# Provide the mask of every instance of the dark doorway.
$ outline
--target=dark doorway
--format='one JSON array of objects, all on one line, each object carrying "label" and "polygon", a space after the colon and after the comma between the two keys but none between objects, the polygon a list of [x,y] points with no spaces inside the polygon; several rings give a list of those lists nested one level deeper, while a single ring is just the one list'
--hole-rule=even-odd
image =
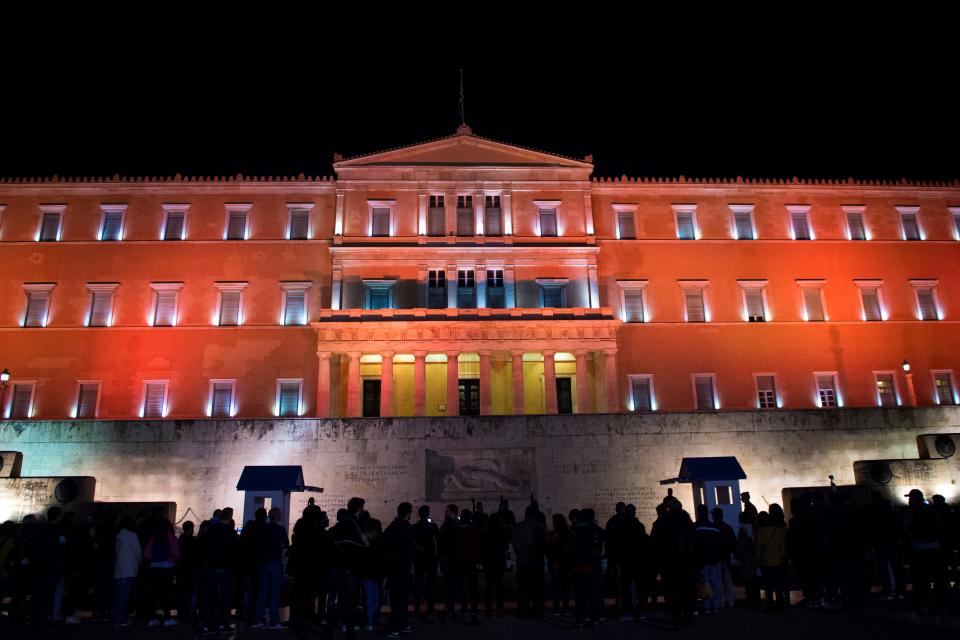
[{"label": "dark doorway", "polygon": [[459,379],[459,415],[480,415],[480,388],[478,379]]},{"label": "dark doorway", "polygon": [[362,415],[365,417],[380,417],[381,383],[380,379],[365,379],[363,382],[363,398]]},{"label": "dark doorway", "polygon": [[573,414],[571,378],[556,378],[557,407],[559,414]]}]

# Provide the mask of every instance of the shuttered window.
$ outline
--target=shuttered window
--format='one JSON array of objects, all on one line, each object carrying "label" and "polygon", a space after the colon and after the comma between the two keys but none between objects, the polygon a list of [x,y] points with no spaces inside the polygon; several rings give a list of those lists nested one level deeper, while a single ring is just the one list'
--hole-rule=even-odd
[{"label": "shuttered window", "polygon": [[100,236],[100,241],[119,241],[121,238],[123,213],[119,211],[108,211],[104,213],[102,226]]},{"label": "shuttered window", "polygon": [[383,207],[372,208],[371,218],[371,235],[375,237],[390,237],[390,223],[391,209]]},{"label": "shuttered window", "polygon": [[289,240],[307,240],[309,233],[309,211],[304,209],[290,209]]},{"label": "shuttered window", "polygon": [[643,289],[641,288],[623,287],[623,298],[624,312],[623,316],[624,322],[633,323],[645,322],[644,312]]},{"label": "shuttered window", "polygon": [[374,310],[392,308],[392,289],[394,281],[364,281],[364,292],[366,309]]},{"label": "shuttered window", "polygon": [[822,302],[822,293],[820,287],[803,287],[802,289],[805,312],[807,321],[823,321],[825,317]]},{"label": "shuttered window", "polygon": [[500,236],[503,234],[502,223],[502,211],[501,207],[500,196],[486,196],[485,200],[484,219],[484,233],[488,236]]},{"label": "shuttered window", "polygon": [[921,320],[939,320],[934,290],[932,287],[917,287],[916,292],[920,317]]},{"label": "shuttered window", "polygon": [[234,381],[217,381],[212,383],[211,388],[211,417],[230,417],[232,414],[234,389]]},{"label": "shuttered window", "polygon": [[871,287],[861,287],[860,291],[863,309],[864,321],[882,321],[882,316],[879,298],[879,289]]},{"label": "shuttered window", "polygon": [[176,313],[178,290],[158,289],[155,292],[155,302],[153,324],[155,326],[174,326],[176,323]]},{"label": "shuttered window", "polygon": [[99,392],[99,383],[93,382],[79,383],[76,411],[76,417],[79,419],[91,419],[96,418],[97,410],[97,403]]},{"label": "shuttered window", "polygon": [[278,386],[278,415],[281,417],[295,417],[299,415],[300,393],[301,381],[281,381]]},{"label": "shuttered window", "polygon": [[791,221],[793,232],[793,236],[795,240],[810,240],[811,238],[808,221],[807,214],[803,212],[795,212],[791,214]]},{"label": "shuttered window", "polygon": [[245,239],[247,222],[247,213],[244,211],[230,211],[228,218],[228,224],[226,236],[226,240],[241,240]]},{"label": "shuttered window", "polygon": [[652,411],[652,394],[650,377],[646,376],[630,376],[631,388],[631,393],[633,408],[634,411]]},{"label": "shuttered window", "polygon": [[960,213],[953,213],[953,217],[955,229],[955,235],[956,239],[960,240]]},{"label": "shuttered window", "polygon": [[241,291],[231,290],[224,290],[220,292],[220,307],[219,320],[218,324],[221,326],[234,326],[239,325],[240,319]]},{"label": "shuttered window", "polygon": [[486,304],[488,308],[504,308],[505,304],[505,294],[503,270],[497,269],[488,269],[486,273],[487,277]]},{"label": "shuttered window", "polygon": [[850,240],[866,240],[865,229],[863,222],[862,214],[858,212],[848,212],[846,215]]},{"label": "shuttered window", "polygon": [[777,408],[775,384],[775,378],[771,375],[759,375],[755,377],[757,389],[758,403],[758,408],[763,409],[773,409]]},{"label": "shuttered window", "polygon": [[12,384],[12,392],[8,417],[12,419],[23,419],[30,418],[32,413],[34,391],[35,387],[34,383],[18,382]]},{"label": "shuttered window", "polygon": [[738,211],[734,213],[734,219],[736,235],[737,239],[742,240],[750,240],[754,239],[754,231],[750,212],[746,211]]},{"label": "shuttered window", "polygon": [[113,290],[92,290],[90,307],[88,317],[87,326],[94,327],[105,327],[110,326],[112,313],[113,299]]},{"label": "shuttered window", "polygon": [[714,393],[714,381],[712,376],[695,376],[696,402],[696,409],[700,411],[716,409]]},{"label": "shuttered window", "polygon": [[916,213],[900,213],[902,230],[904,240],[913,241],[917,241],[921,239],[919,227]]},{"label": "shuttered window", "polygon": [[428,217],[427,224],[427,234],[430,236],[444,236],[446,227],[446,217],[444,195],[431,195],[429,199]]},{"label": "shuttered window", "polygon": [[458,270],[457,285],[456,296],[457,294],[457,304],[458,308],[476,308],[475,272],[472,270]]},{"label": "shuttered window", "polygon": [[182,240],[184,233],[185,212],[180,211],[167,211],[166,222],[163,237],[164,240]]},{"label": "shuttered window", "polygon": [[565,308],[565,287],[562,285],[541,285],[542,305],[543,308]]},{"label": "shuttered window", "polygon": [[693,212],[685,211],[677,211],[676,215],[677,235],[678,239],[685,240],[695,240],[695,229],[694,216]]},{"label": "shuttered window", "polygon": [[427,304],[428,308],[437,309],[442,309],[447,307],[448,301],[447,297],[446,272],[442,270],[429,270],[428,274],[427,297]]},{"label": "shuttered window", "polygon": [[471,236],[475,235],[473,200],[472,196],[457,196],[456,222],[457,236]]},{"label": "shuttered window", "polygon": [[164,416],[166,405],[166,399],[167,383],[164,381],[145,382],[143,413],[143,417],[148,418],[160,418]]},{"label": "shuttered window", "polygon": [[876,382],[878,401],[881,407],[894,407],[898,405],[893,374],[887,373],[878,373],[876,376]]},{"label": "shuttered window", "polygon": [[633,211],[617,211],[618,238],[623,239],[636,239],[636,234],[635,215]]},{"label": "shuttered window", "polygon": [[284,300],[284,306],[283,325],[306,325],[306,289],[285,289]]},{"label": "shuttered window", "polygon": [[743,289],[747,318],[749,322],[764,322],[766,318],[763,296],[763,292],[761,288],[752,287]]},{"label": "shuttered window", "polygon": [[45,242],[51,242],[58,241],[60,236],[60,230],[62,215],[59,213],[47,212],[43,214],[40,233],[39,240]]},{"label": "shuttered window", "polygon": [[686,322],[705,322],[705,314],[703,292],[702,288],[687,288],[683,290],[686,309]]},{"label": "shuttered window", "polygon": [[46,325],[50,296],[50,290],[27,290],[27,303],[24,321],[24,327],[42,327]]},{"label": "shuttered window", "polygon": [[836,387],[835,376],[831,374],[816,375],[819,402],[821,407],[826,408],[832,408],[838,406],[836,391]]},{"label": "shuttered window", "polygon": [[935,372],[934,378],[936,397],[938,404],[943,405],[952,405],[956,404],[953,389],[952,373],[948,372]]},{"label": "shuttered window", "polygon": [[556,209],[539,209],[540,234],[543,237],[558,237]]}]

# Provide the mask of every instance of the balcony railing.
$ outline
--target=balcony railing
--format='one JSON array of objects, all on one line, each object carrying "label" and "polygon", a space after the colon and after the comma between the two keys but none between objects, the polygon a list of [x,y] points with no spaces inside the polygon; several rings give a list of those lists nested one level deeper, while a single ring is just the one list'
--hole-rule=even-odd
[{"label": "balcony railing", "polygon": [[552,319],[573,320],[605,320],[614,318],[613,309],[609,307],[593,308],[574,307],[576,308],[523,308],[493,309],[489,308],[469,309],[450,308],[442,309],[415,308],[411,309],[346,309],[340,310],[320,309],[318,322],[352,322],[395,320],[400,321],[436,321],[440,320],[459,321],[492,320],[548,320]]}]

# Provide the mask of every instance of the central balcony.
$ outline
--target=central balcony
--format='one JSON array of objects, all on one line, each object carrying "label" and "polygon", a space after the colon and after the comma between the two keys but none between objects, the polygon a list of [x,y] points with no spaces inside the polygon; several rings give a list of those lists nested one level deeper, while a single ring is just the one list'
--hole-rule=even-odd
[{"label": "central balcony", "polygon": [[371,322],[394,321],[468,321],[491,320],[503,321],[520,320],[614,320],[614,313],[612,307],[589,308],[581,307],[571,308],[449,308],[441,309],[423,308],[401,309],[320,309],[318,322]]}]

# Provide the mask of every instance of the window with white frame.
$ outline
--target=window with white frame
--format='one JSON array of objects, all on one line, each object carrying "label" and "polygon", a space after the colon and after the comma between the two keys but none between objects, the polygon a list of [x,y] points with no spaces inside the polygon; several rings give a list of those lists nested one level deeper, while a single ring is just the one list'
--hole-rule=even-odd
[{"label": "window with white frame", "polygon": [[444,268],[428,270],[427,295],[427,307],[433,309],[443,309],[448,307],[446,272]]},{"label": "window with white frame", "polygon": [[644,302],[644,290],[648,283],[648,280],[618,280],[617,283],[619,285],[621,298],[622,321],[629,323],[641,323],[646,321],[645,307]]},{"label": "window with white frame", "polygon": [[715,393],[715,376],[712,374],[698,374],[693,376],[694,391],[695,393],[696,410],[701,411],[711,411],[717,409],[717,405]]},{"label": "window with white frame", "polygon": [[189,205],[169,204],[164,204],[164,223],[161,238],[166,241],[171,241],[184,240],[186,236],[186,216]]},{"label": "window with white frame", "polygon": [[175,326],[177,321],[179,291],[183,286],[183,282],[154,282],[149,285],[154,292],[153,306],[149,324],[153,326]]},{"label": "window with white frame", "polygon": [[79,419],[92,419],[97,418],[100,392],[100,381],[78,381],[77,390],[77,395],[75,411],[75,417]]},{"label": "window with white frame", "polygon": [[914,287],[917,303],[917,318],[921,320],[940,320],[939,307],[936,292],[938,280],[911,280],[910,283]]},{"label": "window with white frame", "polygon": [[893,372],[877,372],[874,374],[877,396],[877,401],[880,407],[895,407],[899,405],[895,383],[895,377]]},{"label": "window with white frame", "polygon": [[918,241],[922,239],[921,229],[920,228],[918,218],[919,206],[896,206],[900,218],[902,239],[909,241]]},{"label": "window with white frame", "polygon": [[123,239],[123,224],[126,207],[125,204],[109,205],[101,205],[102,215],[100,230],[98,238],[101,241],[119,241]]},{"label": "window with white frame", "polygon": [[805,321],[826,321],[826,316],[823,300],[823,291],[824,281],[820,280],[798,280],[797,282],[801,291],[803,306],[803,317]]},{"label": "window with white frame", "polygon": [[791,233],[794,240],[813,240],[813,234],[809,222],[809,206],[805,205],[788,205],[787,209],[790,217]]},{"label": "window with white frame", "polygon": [[616,219],[616,231],[618,239],[636,239],[637,235],[636,228],[636,217],[637,205],[623,204],[614,204],[613,206]]},{"label": "window with white frame", "polygon": [[476,308],[476,292],[475,271],[472,269],[458,269],[457,274],[457,287],[456,291],[457,303],[458,308]]},{"label": "window with white frame", "polygon": [[370,237],[388,237],[392,236],[393,226],[393,211],[395,204],[395,200],[369,200],[368,203],[370,214]]},{"label": "window with white frame", "polygon": [[303,204],[287,204],[289,217],[287,238],[290,240],[307,240],[310,236],[310,213],[313,207],[311,203]]},{"label": "window with white frame", "polygon": [[167,406],[168,380],[144,380],[143,396],[141,408],[141,416],[145,418],[161,418],[167,416]]},{"label": "window with white frame", "polygon": [[569,281],[567,278],[537,278],[535,281],[540,288],[540,300],[542,308],[566,308],[566,287]]},{"label": "window with white frame", "polygon": [[765,295],[765,288],[767,284],[767,280],[737,280],[742,290],[745,317],[748,322],[765,322],[767,318]]},{"label": "window with white frame", "polygon": [[631,406],[633,411],[642,412],[654,411],[653,376],[649,374],[633,374],[629,376],[631,400]]},{"label": "window with white frame", "polygon": [[854,282],[859,291],[861,306],[861,316],[864,321],[881,321],[885,319],[883,313],[880,292],[880,288],[882,284],[882,280],[855,280]]},{"label": "window with white frame", "polygon": [[486,292],[486,305],[488,308],[501,309],[505,307],[505,298],[504,273],[503,269],[488,268],[486,272],[487,285]]},{"label": "window with white frame", "polygon": [[393,288],[397,280],[389,279],[363,279],[364,293],[364,308],[371,310],[388,309],[393,308]]},{"label": "window with white frame", "polygon": [[7,400],[6,417],[10,419],[27,419],[33,416],[36,381],[11,381],[10,386],[9,399]]},{"label": "window with white frame", "polygon": [[108,327],[112,325],[113,315],[113,311],[114,293],[120,283],[87,283],[87,287],[90,293],[90,301],[86,321],[86,326],[91,327]]},{"label": "window with white frame", "polygon": [[693,240],[697,238],[697,231],[695,215],[695,205],[672,205],[674,212],[677,238],[681,240]]},{"label": "window with white frame", "polygon": [[486,195],[484,206],[484,235],[497,237],[503,235],[503,221],[500,195]]},{"label": "window with white frame", "polygon": [[243,240],[247,238],[248,220],[248,212],[251,206],[248,204],[227,204],[227,221],[224,238],[227,240]]},{"label": "window with white frame", "polygon": [[41,205],[41,215],[40,228],[38,232],[38,240],[42,242],[55,242],[60,240],[62,229],[62,218],[66,205]]},{"label": "window with white frame", "polygon": [[775,374],[757,374],[754,376],[757,395],[757,405],[759,409],[774,409],[778,408],[775,378]]},{"label": "window with white frame", "polygon": [[474,206],[472,195],[457,195],[456,220],[456,236],[475,236]]},{"label": "window with white frame", "polygon": [[822,408],[833,408],[838,407],[838,401],[836,373],[816,373],[815,378],[816,382],[819,406]]},{"label": "window with white frame", "polygon": [[952,216],[954,229],[954,236],[956,240],[960,240],[960,207],[949,207],[949,210]]},{"label": "window with white frame", "polygon": [[866,230],[864,225],[863,216],[864,206],[845,206],[841,208],[844,211],[847,225],[847,229],[848,239],[856,241],[866,240]]},{"label": "window with white frame", "polygon": [[558,237],[557,205],[545,204],[538,204],[538,216],[540,236],[545,237]]},{"label": "window with white frame", "polygon": [[50,301],[55,283],[28,283],[23,285],[26,296],[26,303],[23,321],[23,327],[45,327],[48,321]]},{"label": "window with white frame", "polygon": [[280,417],[296,417],[300,415],[301,411],[302,379],[279,379],[277,382],[277,415]]},{"label": "window with white frame", "polygon": [[446,222],[445,197],[441,194],[433,194],[429,196],[429,203],[427,219],[427,236],[445,236]]},{"label": "window with white frame", "polygon": [[733,215],[733,225],[735,233],[735,238],[739,240],[752,240],[756,238],[755,228],[753,218],[753,210],[754,206],[751,204],[733,204],[729,206]]},{"label": "window with white frame", "polygon": [[235,413],[234,409],[235,403],[235,380],[211,380],[209,392],[209,411],[208,415],[211,417],[232,417]]},{"label": "window with white frame", "polygon": [[708,285],[708,281],[679,281],[683,295],[685,316],[685,322],[704,322],[708,321],[705,297],[705,289]]},{"label": "window with white frame", "polygon": [[282,291],[282,314],[281,323],[288,326],[293,325],[305,325],[307,322],[307,292],[311,284],[309,281],[297,281],[295,282],[281,282],[280,284]]},{"label": "window with white frame", "polygon": [[933,377],[936,404],[943,405],[953,405],[957,404],[952,371],[942,370],[931,372]]},{"label": "window with white frame", "polygon": [[217,324],[220,326],[237,326],[241,324],[243,319],[242,308],[242,298],[243,290],[247,287],[247,282],[216,282],[215,285],[219,291],[219,304],[217,318]]}]

